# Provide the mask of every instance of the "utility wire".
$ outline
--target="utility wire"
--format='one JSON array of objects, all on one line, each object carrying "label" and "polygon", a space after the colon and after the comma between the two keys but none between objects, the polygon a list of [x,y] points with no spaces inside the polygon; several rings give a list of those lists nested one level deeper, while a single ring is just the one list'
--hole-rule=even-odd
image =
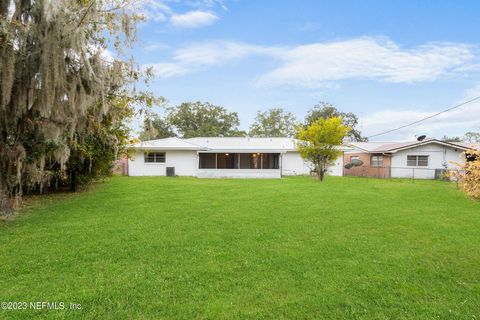
[{"label": "utility wire", "polygon": [[476,97],[467,101],[463,102],[459,104],[437,113],[408,124],[392,129],[372,135],[367,137],[368,138],[376,137],[382,135],[396,131],[410,126],[414,125],[442,114],[465,105],[477,100],[480,99],[480,96],[476,96]]}]

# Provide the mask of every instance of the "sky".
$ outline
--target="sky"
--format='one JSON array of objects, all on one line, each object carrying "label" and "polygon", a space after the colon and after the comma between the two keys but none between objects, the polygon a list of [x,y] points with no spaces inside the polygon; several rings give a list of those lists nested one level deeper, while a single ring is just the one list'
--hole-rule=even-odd
[{"label": "sky", "polygon": [[[479,1],[372,1],[366,0],[322,1],[186,0],[143,0],[142,9],[148,19],[138,27],[138,42],[132,53],[139,64],[153,69],[155,76],[147,87],[155,94],[166,98],[171,106],[188,101],[206,101],[239,113],[242,129],[248,130],[257,112],[279,107],[291,112],[302,122],[308,110],[321,101],[329,102],[343,112],[353,112],[360,117],[359,127],[367,137],[412,122],[480,95],[480,30],[478,26]],[[412,140],[417,135],[425,134],[430,137],[461,136],[468,131],[480,131],[480,100],[411,127],[373,138],[378,141],[395,140]]]}]

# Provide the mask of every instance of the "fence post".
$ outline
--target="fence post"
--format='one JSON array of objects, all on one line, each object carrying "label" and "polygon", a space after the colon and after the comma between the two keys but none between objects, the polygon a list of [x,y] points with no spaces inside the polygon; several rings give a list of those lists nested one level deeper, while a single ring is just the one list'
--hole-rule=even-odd
[{"label": "fence post", "polygon": [[414,183],[415,181],[415,168],[412,168],[412,179]]}]

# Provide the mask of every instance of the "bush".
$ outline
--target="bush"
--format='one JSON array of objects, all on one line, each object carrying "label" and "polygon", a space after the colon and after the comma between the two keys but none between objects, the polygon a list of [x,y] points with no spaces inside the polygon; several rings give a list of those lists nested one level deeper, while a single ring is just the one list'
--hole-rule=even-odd
[{"label": "bush", "polygon": [[471,197],[475,199],[480,199],[480,151],[468,151],[465,155],[466,163],[459,165],[463,168],[462,173],[454,175],[455,177],[461,181],[461,185],[463,190]]}]

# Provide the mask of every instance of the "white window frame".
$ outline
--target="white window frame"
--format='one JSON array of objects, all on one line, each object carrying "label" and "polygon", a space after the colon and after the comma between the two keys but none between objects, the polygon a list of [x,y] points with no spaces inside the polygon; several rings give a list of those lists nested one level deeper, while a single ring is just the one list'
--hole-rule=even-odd
[{"label": "white window frame", "polygon": [[[383,155],[372,155],[371,158],[371,166],[374,167],[382,167],[383,165]],[[376,160],[373,159],[376,158]]]},{"label": "white window frame", "polygon": [[[427,155],[407,155],[407,166],[410,167],[428,167],[429,165],[429,156]],[[426,163],[427,164],[419,164],[424,161],[426,161]],[[411,165],[411,161],[413,161],[416,163],[412,164]],[[415,159],[408,159],[412,157],[415,157]],[[424,159],[421,159],[422,158]],[[425,159],[426,157],[426,160]]]},{"label": "white window frame", "polygon": [[[150,152],[145,152],[144,155],[144,163],[149,164],[165,163],[166,161],[166,152],[162,152],[152,151]],[[147,161],[148,156],[149,154],[153,154],[153,161]]]}]

